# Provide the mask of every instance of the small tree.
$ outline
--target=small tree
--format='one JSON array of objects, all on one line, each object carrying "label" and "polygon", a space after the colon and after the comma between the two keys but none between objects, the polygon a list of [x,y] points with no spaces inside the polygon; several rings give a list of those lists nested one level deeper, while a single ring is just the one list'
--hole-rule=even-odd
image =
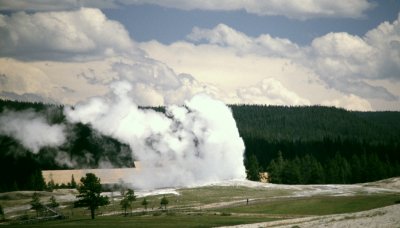
[{"label": "small tree", "polygon": [[123,198],[120,202],[120,204],[122,208],[123,210],[124,208],[124,216],[127,216],[127,209],[132,206],[131,205],[130,201],[126,198]]},{"label": "small tree", "polygon": [[32,196],[32,199],[30,203],[31,205],[31,209],[33,209],[36,211],[36,215],[38,218],[40,210],[43,208],[43,204],[40,201],[39,194],[35,192]]},{"label": "small tree", "polygon": [[86,176],[81,178],[81,183],[78,187],[79,195],[77,196],[78,200],[75,204],[76,207],[88,207],[88,208],[91,212],[91,218],[94,219],[95,217],[95,210],[100,206],[106,205],[110,203],[109,202],[108,197],[100,195],[101,191],[101,186],[100,179],[92,173],[87,173]]},{"label": "small tree", "polygon": [[128,189],[126,193],[126,198],[131,202],[135,201],[136,200],[136,196],[134,195],[134,191],[132,189]]},{"label": "small tree", "polygon": [[163,208],[166,210],[167,209],[167,205],[169,202],[167,198],[165,196],[165,194],[161,200],[160,205],[165,207]]},{"label": "small tree", "polygon": [[0,205],[0,212],[1,220],[5,220],[5,216],[4,211],[2,205]]},{"label": "small tree", "polygon": [[147,212],[147,207],[149,203],[146,198],[143,198],[141,205],[144,206],[144,207]]},{"label": "small tree", "polygon": [[132,189],[128,189],[124,195],[122,196],[125,197],[121,200],[120,204],[121,206],[124,210],[124,214],[126,217],[127,213],[127,208],[132,208],[132,202],[136,200],[136,196],[134,195],[134,191]]},{"label": "small tree", "polygon": [[73,173],[71,177],[70,187],[72,188],[76,188],[77,186],[77,184],[74,178],[74,177]]},{"label": "small tree", "polygon": [[54,196],[51,196],[50,201],[49,207],[50,206],[52,208],[56,208],[60,205],[59,204],[56,200]]},{"label": "small tree", "polygon": [[50,190],[52,192],[55,188],[55,184],[52,178],[51,179],[47,184],[47,188],[49,192]]}]

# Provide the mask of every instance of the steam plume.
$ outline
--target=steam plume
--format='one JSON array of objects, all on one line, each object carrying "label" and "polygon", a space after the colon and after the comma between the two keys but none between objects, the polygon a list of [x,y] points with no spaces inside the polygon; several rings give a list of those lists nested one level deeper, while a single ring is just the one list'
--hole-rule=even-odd
[{"label": "steam plume", "polygon": [[31,110],[18,112],[10,111],[5,111],[0,117],[0,134],[6,135],[14,138],[20,142],[24,147],[28,149],[34,153],[38,153],[41,148],[47,146],[58,146],[64,143],[66,139],[65,137],[64,130],[65,129],[64,125],[56,124],[52,125],[48,124],[44,117],[43,117]]},{"label": "steam plume", "polygon": [[186,186],[203,184],[223,180],[241,178],[245,178],[245,170],[243,162],[244,143],[240,137],[230,109],[224,104],[205,95],[196,95],[190,100],[185,102],[185,106],[171,106],[166,108],[166,113],[164,114],[147,109],[143,110],[136,105],[128,95],[132,88],[131,84],[127,82],[112,83],[112,92],[109,96],[93,98],[86,102],[78,104],[75,108],[66,108],[65,112],[69,121],[90,124],[99,131],[130,145],[134,155],[141,163],[141,172],[132,174],[132,184],[138,188],[155,188],[177,186]]}]

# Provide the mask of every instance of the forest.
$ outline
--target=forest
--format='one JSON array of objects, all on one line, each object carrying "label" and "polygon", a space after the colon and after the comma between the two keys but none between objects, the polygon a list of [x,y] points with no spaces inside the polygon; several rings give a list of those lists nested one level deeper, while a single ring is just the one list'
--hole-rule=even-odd
[{"label": "forest", "polygon": [[355,183],[372,181],[400,175],[400,152],[399,148],[400,136],[400,112],[355,112],[337,108],[320,106],[302,107],[237,105],[231,106],[238,128],[246,146],[245,159],[245,164],[248,171],[248,179],[257,180],[259,171],[269,172],[270,181],[274,183],[297,184]]},{"label": "forest", "polygon": [[[244,161],[247,171],[248,179],[259,180],[258,172],[269,172],[270,182],[291,184],[356,183],[377,180],[400,175],[400,153],[399,149],[400,135],[400,112],[356,112],[332,107],[316,106],[296,107],[249,105],[231,105],[232,112],[246,147]],[[0,133],[0,171],[2,175],[0,183],[0,191],[23,190],[33,189],[40,190],[45,187],[40,181],[42,169],[97,168],[109,163],[115,167],[132,167],[133,161],[129,146],[121,143],[114,139],[103,135],[92,129],[89,125],[68,123],[63,113],[63,106],[60,105],[0,100],[0,116],[5,112],[12,110],[17,111],[31,110],[45,117],[46,121],[51,124],[62,123],[68,128],[67,142],[58,148],[45,147],[36,153],[31,153],[16,140]],[[164,112],[163,107],[157,107],[153,110]]]}]

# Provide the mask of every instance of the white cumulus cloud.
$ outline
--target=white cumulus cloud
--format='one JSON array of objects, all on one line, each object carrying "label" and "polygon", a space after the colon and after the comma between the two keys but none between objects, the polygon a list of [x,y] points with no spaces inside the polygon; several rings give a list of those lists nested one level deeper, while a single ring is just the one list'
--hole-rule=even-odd
[{"label": "white cumulus cloud", "polygon": [[357,36],[346,33],[330,33],[314,39],[310,45],[299,45],[287,39],[264,34],[253,38],[222,23],[211,29],[195,27],[186,40],[165,45],[155,41],[140,43],[133,41],[124,27],[118,22],[109,19],[98,9],[83,8],[73,11],[46,12],[34,13],[15,13],[8,15],[0,15],[0,34],[5,38],[0,40],[0,65],[0,97],[20,99],[33,96],[37,100],[74,104],[89,97],[107,94],[109,85],[116,81],[124,80],[130,83],[133,88],[129,94],[137,105],[160,105],[181,103],[198,93],[204,93],[228,103],[263,103],[294,105],[299,104],[320,104],[324,101],[332,101],[336,97],[351,99],[353,95],[370,102],[373,100],[373,109],[398,109],[400,60],[399,55],[399,18],[393,22],[385,22],[362,36]]},{"label": "white cumulus cloud", "polygon": [[125,54],[133,54],[134,50],[134,43],[130,38],[128,33],[119,22],[108,20],[104,14],[98,9],[88,8],[82,8],[76,11],[48,12],[42,12],[30,14],[23,12],[14,13],[9,16],[5,15],[0,15],[0,36],[2,37],[0,41],[0,56],[6,56],[28,60],[35,59],[52,60],[56,59],[67,60],[77,60],[94,59],[105,56],[111,56]]},{"label": "white cumulus cloud", "polygon": [[239,102],[250,104],[258,104],[281,105],[310,105],[310,102],[284,87],[281,82],[273,78],[266,78],[256,85],[252,86],[239,88],[236,93],[238,98]]},{"label": "white cumulus cloud", "polygon": [[349,94],[355,94],[362,97],[369,98],[376,98],[394,101],[399,100],[398,95],[394,95],[395,91],[390,91],[386,88],[373,85],[366,80],[375,80],[386,79],[394,81],[396,83],[400,83],[400,24],[399,26],[400,16],[393,23],[384,22],[374,29],[369,31],[362,37],[357,36],[346,33],[330,33],[314,39],[307,51],[304,52],[303,63],[311,68],[330,86]]},{"label": "white cumulus cloud", "polygon": [[348,110],[365,111],[371,111],[373,110],[370,103],[368,101],[357,96],[352,94],[348,95],[336,98],[332,100],[327,100],[322,102],[322,105],[339,107],[344,108]]},{"label": "white cumulus cloud", "polygon": [[191,41],[198,42],[205,41],[206,43],[226,47],[234,48],[237,52],[237,54],[249,53],[273,57],[285,57],[298,55],[300,49],[298,45],[287,39],[277,37],[273,37],[268,34],[263,34],[258,37],[253,38],[224,24],[220,24],[211,29],[204,29],[195,27],[187,37]]},{"label": "white cumulus cloud", "polygon": [[44,12],[29,14],[24,12],[8,15],[0,15],[0,33],[4,39],[0,40],[0,55],[5,57],[0,59],[0,97],[19,99],[37,94],[35,101],[47,101],[73,104],[92,96],[97,96],[107,93],[109,85],[116,81],[128,81],[134,88],[130,94],[138,105],[163,105],[173,103],[180,103],[198,93],[206,93],[216,97],[220,96],[217,88],[200,82],[189,75],[178,75],[172,69],[162,62],[147,57],[145,53],[137,47],[124,27],[119,23],[109,19],[98,9],[81,8],[75,11]]},{"label": "white cumulus cloud", "polygon": [[[273,78],[281,83],[284,88],[296,94],[301,98],[317,104],[328,100],[333,101],[334,96],[340,97],[340,102],[334,104],[348,107],[347,103],[354,103],[354,97],[362,99],[361,103],[373,102],[373,109],[395,109],[399,108],[400,84],[399,76],[400,68],[400,17],[392,22],[384,22],[376,28],[369,31],[363,36],[352,35],[344,32],[329,33],[314,39],[310,45],[299,45],[287,39],[262,34],[257,37],[252,37],[221,23],[212,29],[195,27],[187,37],[188,41],[179,41],[166,46],[155,41],[139,44],[151,56],[166,63],[179,73],[189,73],[193,75],[199,80],[215,83],[231,92],[242,91],[247,93],[250,98],[252,94],[267,95],[269,94],[252,86],[266,78]],[[368,105],[356,106],[363,110],[369,110]],[[378,100],[382,100],[380,108]],[[258,101],[264,100],[260,96]]]}]

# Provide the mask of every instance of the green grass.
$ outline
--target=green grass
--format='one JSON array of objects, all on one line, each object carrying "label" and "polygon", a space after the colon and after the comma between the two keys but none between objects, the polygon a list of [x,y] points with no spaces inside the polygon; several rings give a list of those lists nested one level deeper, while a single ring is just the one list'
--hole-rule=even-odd
[{"label": "green grass", "polygon": [[234,201],[250,199],[260,199],[288,195],[293,191],[289,190],[277,189],[255,188],[251,188],[240,186],[209,186],[211,187],[206,187],[183,189],[179,190],[180,196],[173,196],[173,199],[176,199],[182,206],[185,205],[197,204],[201,205],[213,203]]},{"label": "green grass", "polygon": [[315,197],[293,198],[280,198],[271,200],[267,200],[248,205],[243,205],[230,208],[226,208],[222,211],[233,213],[253,213],[270,214],[293,215],[322,215],[342,213],[347,213],[367,210],[377,208],[394,204],[399,198],[399,195],[389,194],[385,195],[381,194],[379,195],[346,196],[323,196]]},{"label": "green grass", "polygon": [[185,214],[167,215],[164,213],[159,216],[148,215],[142,216],[100,216],[93,220],[88,218],[80,219],[72,219],[39,223],[35,224],[17,225],[5,226],[8,227],[56,227],[60,228],[79,227],[96,227],[100,228],[111,227],[165,227],[209,227],[241,224],[262,222],[275,220],[264,216],[224,216],[217,214],[204,214],[200,213],[190,214]]},{"label": "green grass", "polygon": [[[60,210],[70,219],[53,221],[22,225],[10,225],[6,227],[94,227],[98,228],[107,227],[208,227],[263,222],[280,219],[299,217],[309,215],[322,215],[355,212],[391,205],[400,199],[398,194],[386,194],[380,193],[366,194],[362,193],[356,196],[333,196],[325,195],[310,197],[283,197],[292,195],[293,190],[289,190],[274,188],[253,188],[230,186],[225,187],[217,186],[208,186],[210,187],[190,188],[177,190],[180,195],[166,195],[169,200],[168,208],[170,213],[160,213],[156,216],[153,215],[158,209],[162,195],[145,197],[150,202],[148,206],[150,211],[154,208],[155,212],[150,212],[145,215],[125,216],[119,215],[97,216],[95,220],[90,220],[89,211],[84,208],[72,208],[72,202],[62,203],[64,207]],[[12,193],[3,195],[0,204],[11,206],[16,206],[28,203],[30,200],[29,195],[20,195]],[[117,213],[122,211],[119,201],[115,201],[110,205],[100,208],[97,212],[101,214]],[[20,215],[26,213],[31,218],[35,216],[35,212],[31,210],[10,213],[5,216]],[[132,210],[143,211],[141,204],[142,198],[138,198],[134,203]],[[50,193],[43,193],[41,200],[47,202]],[[251,199],[250,204],[246,205],[246,198]],[[210,207],[211,204],[218,207]]]}]

